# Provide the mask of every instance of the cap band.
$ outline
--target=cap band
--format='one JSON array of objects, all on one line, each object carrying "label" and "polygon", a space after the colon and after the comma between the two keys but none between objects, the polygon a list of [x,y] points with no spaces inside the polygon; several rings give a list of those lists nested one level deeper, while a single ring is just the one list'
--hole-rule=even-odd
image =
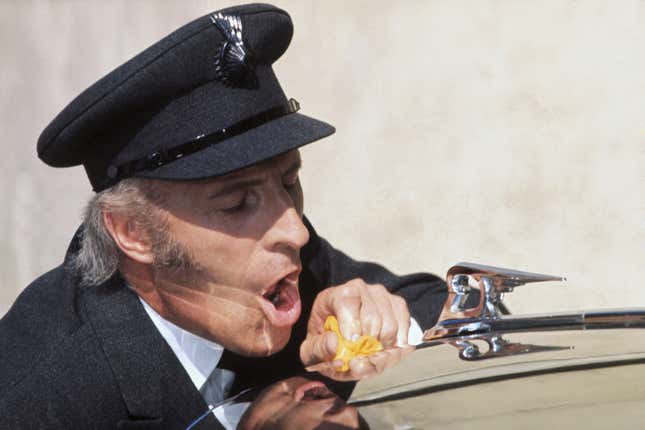
[{"label": "cap band", "polygon": [[185,143],[166,149],[156,151],[141,158],[118,165],[110,165],[107,171],[107,186],[113,185],[120,180],[132,176],[137,172],[156,168],[219,143],[229,138],[243,133],[273,120],[296,112],[300,109],[300,105],[295,99],[291,98],[286,105],[275,106],[227,127],[205,135],[200,135]]}]

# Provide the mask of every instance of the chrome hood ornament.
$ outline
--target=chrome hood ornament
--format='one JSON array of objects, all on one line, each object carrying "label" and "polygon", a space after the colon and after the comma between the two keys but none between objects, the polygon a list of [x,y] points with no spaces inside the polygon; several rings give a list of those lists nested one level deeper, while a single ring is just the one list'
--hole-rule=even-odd
[{"label": "chrome hood ornament", "polygon": [[565,277],[525,272],[516,270],[473,263],[462,262],[450,268],[447,273],[446,280],[448,287],[448,298],[438,324],[424,333],[424,341],[460,335],[488,333],[493,330],[494,321],[501,322],[503,315],[509,313],[503,303],[503,298],[505,294],[513,292],[516,287],[530,283],[552,281],[566,281]]},{"label": "chrome hood ornament", "polygon": [[[433,327],[425,331],[423,341],[417,348],[423,348],[455,338],[517,332],[603,329],[612,328],[645,328],[645,308],[592,310],[588,311],[526,315],[510,315],[503,302],[504,295],[513,291],[516,287],[529,283],[552,281],[566,281],[565,277],[525,272],[516,270],[470,263],[459,263],[449,269],[446,279],[448,287],[448,296],[438,323]],[[496,342],[481,338],[492,348]],[[508,344],[501,345],[504,351],[511,351]],[[533,347],[529,348],[534,351],[541,349]],[[525,350],[524,345],[519,350]]]},{"label": "chrome hood ornament", "polygon": [[[513,292],[514,288],[529,283],[552,281],[566,281],[565,277],[532,273],[503,268],[463,262],[451,267],[447,274],[447,282],[449,290],[449,295],[453,296],[450,306],[450,311],[457,314],[462,313],[483,318],[497,318],[504,313],[502,307],[503,294]],[[479,289],[480,297],[478,306],[469,309],[465,307],[468,297],[472,292],[475,285]]]},{"label": "chrome hood ornament", "polygon": [[[571,348],[567,346],[557,346],[526,344],[508,341],[497,330],[498,325],[503,324],[503,315],[509,313],[503,303],[504,294],[513,292],[516,287],[530,283],[552,281],[566,281],[565,277],[526,272],[510,269],[471,263],[462,262],[450,268],[447,273],[446,281],[448,286],[449,294],[442,317],[453,317],[440,322],[424,334],[424,340],[430,344],[436,342],[450,344],[458,349],[460,360],[475,361],[516,355],[558,350]],[[482,352],[477,344],[477,340],[483,342],[487,345],[486,351]]]}]

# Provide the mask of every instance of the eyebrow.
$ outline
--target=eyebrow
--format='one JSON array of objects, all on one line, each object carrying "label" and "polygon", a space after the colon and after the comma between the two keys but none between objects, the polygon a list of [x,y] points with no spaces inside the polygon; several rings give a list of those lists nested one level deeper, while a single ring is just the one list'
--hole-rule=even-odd
[{"label": "eyebrow", "polygon": [[[231,183],[227,184],[222,188],[212,193],[208,197],[209,200],[218,198],[239,190],[263,184],[267,180],[263,177],[261,178],[239,179],[230,179]],[[283,176],[293,173],[301,168],[302,164],[300,159],[290,165],[290,166],[283,174]]]}]

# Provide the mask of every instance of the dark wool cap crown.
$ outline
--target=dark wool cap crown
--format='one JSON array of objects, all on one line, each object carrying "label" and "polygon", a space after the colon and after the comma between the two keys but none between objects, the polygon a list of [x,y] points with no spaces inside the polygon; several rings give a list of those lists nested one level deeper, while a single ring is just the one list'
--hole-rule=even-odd
[{"label": "dark wool cap crown", "polygon": [[[170,149],[203,135],[210,135],[280,106],[288,106],[288,101],[272,69],[272,65],[287,49],[293,34],[292,21],[287,13],[270,5],[252,4],[223,9],[220,13],[241,18],[243,43],[252,55],[253,85],[228,85],[217,76],[216,59],[226,36],[212,21],[213,13],[199,18],[180,28],[119,67],[91,86],[70,103],[42,132],[37,147],[39,157],[46,163],[57,168],[83,164],[95,191],[107,188],[119,180],[109,175],[110,168],[144,158],[152,153]],[[178,180],[199,179],[226,174],[283,153],[333,133],[335,129],[330,125],[298,113],[289,113],[264,122],[253,123],[238,134],[160,166],[136,171],[125,176],[134,176]]]}]

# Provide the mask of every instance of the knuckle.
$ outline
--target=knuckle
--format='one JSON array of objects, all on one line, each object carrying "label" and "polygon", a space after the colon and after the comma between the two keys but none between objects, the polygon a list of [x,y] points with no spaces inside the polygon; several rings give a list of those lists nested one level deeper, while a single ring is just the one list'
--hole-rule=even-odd
[{"label": "knuckle", "polygon": [[354,294],[354,289],[350,286],[344,285],[346,286],[339,286],[339,295],[343,298],[348,298],[353,296]]},{"label": "knuckle", "polygon": [[395,295],[393,295],[392,300],[393,305],[398,311],[404,310],[407,312],[408,308],[406,300],[399,296]]},{"label": "knuckle", "polygon": [[344,285],[340,285],[338,286],[332,287],[322,291],[326,292],[330,300],[341,300],[344,298],[348,297],[348,293],[347,289]]},{"label": "knuckle", "polygon": [[381,324],[382,328],[381,329],[382,332],[395,333],[396,333],[396,329],[398,325],[398,320],[397,322],[396,317],[394,314],[390,314],[383,318],[383,322]]},{"label": "knuckle", "polygon": [[361,319],[361,324],[365,330],[366,327],[367,328],[378,328],[381,324],[381,319],[374,315],[367,315],[362,318]]},{"label": "knuckle", "polygon": [[384,323],[381,329],[381,336],[385,339],[392,339],[396,336],[397,332],[397,325],[392,322],[388,322]]},{"label": "knuckle", "polygon": [[333,296],[334,292],[337,287],[332,287],[324,289],[317,294],[316,297],[317,300],[325,300],[329,298],[329,296]]},{"label": "knuckle", "polygon": [[381,333],[381,334],[379,339],[383,346],[387,349],[397,344],[397,340],[395,335],[385,333]]},{"label": "knuckle", "polygon": [[405,299],[402,297],[398,295],[395,294],[391,296],[393,301],[397,306],[405,305],[406,303]]},{"label": "knuckle", "polygon": [[385,287],[381,284],[368,284],[368,288],[369,287],[371,292],[379,294],[389,294],[389,293]]},{"label": "knuckle", "polygon": [[334,287],[336,293],[343,297],[350,297],[356,295],[356,292],[360,289],[361,285],[359,279],[352,279],[344,284]]},{"label": "knuckle", "polygon": [[349,287],[359,287],[363,285],[364,283],[364,281],[360,278],[354,278],[350,280],[344,284]]}]

